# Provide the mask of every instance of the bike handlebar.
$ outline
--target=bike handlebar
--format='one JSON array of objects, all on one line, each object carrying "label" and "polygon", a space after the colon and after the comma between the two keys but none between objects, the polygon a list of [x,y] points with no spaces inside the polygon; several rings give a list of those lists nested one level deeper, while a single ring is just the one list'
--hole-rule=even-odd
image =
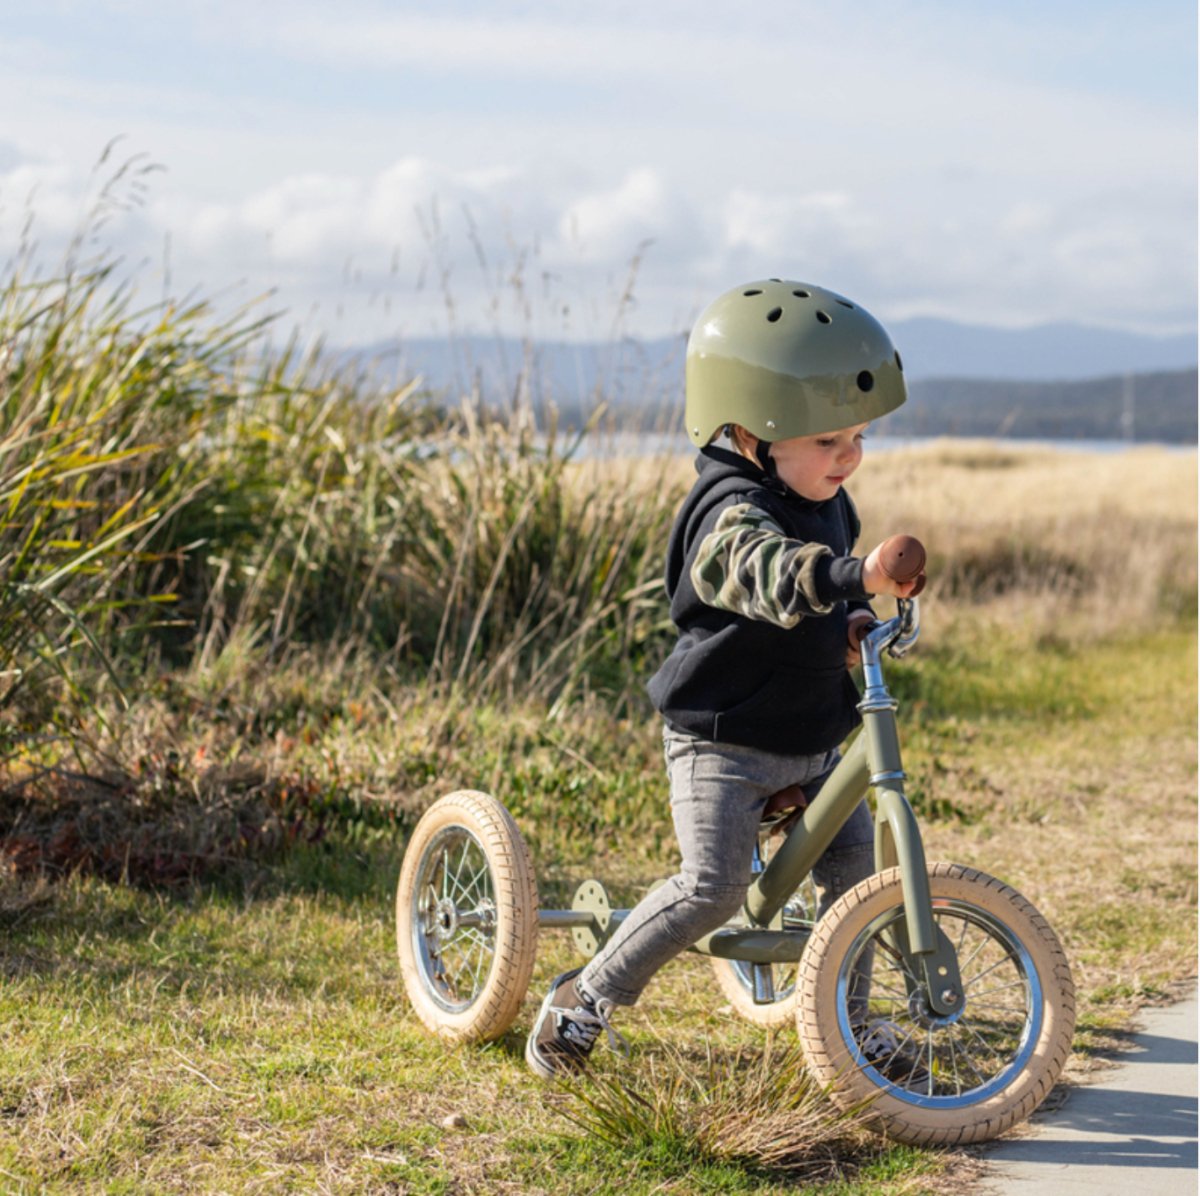
[{"label": "bike handlebar", "polygon": [[890,536],[880,547],[879,564],[883,572],[892,580],[902,584],[916,579],[916,585],[909,597],[914,597],[922,591],[926,580],[924,572],[926,553],[923,545],[915,537],[904,534]]},{"label": "bike handlebar", "polygon": [[[917,538],[904,534],[896,534],[884,541],[880,547],[880,566],[888,577],[902,584],[916,578],[917,584],[907,599],[898,599],[903,629],[898,631],[898,637],[905,639],[916,616],[916,610],[907,605],[924,589],[926,578],[924,570],[926,555],[924,547]],[[870,631],[880,625],[863,622],[854,626],[853,632],[860,645]],[[901,649],[902,653],[912,641],[908,641]]]}]

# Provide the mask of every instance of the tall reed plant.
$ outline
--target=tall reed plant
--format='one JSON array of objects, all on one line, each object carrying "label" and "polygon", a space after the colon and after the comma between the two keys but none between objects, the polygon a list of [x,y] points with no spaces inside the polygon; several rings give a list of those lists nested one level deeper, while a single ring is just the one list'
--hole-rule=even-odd
[{"label": "tall reed plant", "polygon": [[[17,696],[37,689],[39,680],[54,679],[59,691],[78,692],[73,663],[80,647],[109,670],[114,627],[128,624],[128,608],[169,596],[144,587],[141,576],[154,554],[149,544],[167,506],[180,500],[184,481],[172,458],[200,403],[212,402],[212,366],[185,346],[184,331],[203,314],[202,306],[152,317],[131,311],[131,293],[114,284],[112,262],[85,270],[32,279],[16,268],[0,291],[0,631],[0,707],[9,708]],[[223,328],[218,335],[227,340],[237,334]]]},{"label": "tall reed plant", "polygon": [[485,394],[431,396],[415,380],[379,385],[355,365],[335,366],[320,349],[270,345],[271,319],[249,308],[222,319],[206,301],[138,308],[134,288],[118,283],[114,262],[44,278],[13,271],[0,292],[0,497],[6,516],[0,531],[0,661],[5,675],[0,701],[8,705],[38,672],[80,693],[76,670],[84,659],[102,664],[114,681],[158,663],[208,668],[231,647],[275,661],[300,648],[355,649],[384,659],[403,677],[471,697],[537,693],[563,699],[581,687],[628,686],[645,647],[663,626],[658,576],[675,493],[655,475],[621,487],[575,465],[579,436],[562,434],[551,409],[535,413],[526,399],[500,404]]}]

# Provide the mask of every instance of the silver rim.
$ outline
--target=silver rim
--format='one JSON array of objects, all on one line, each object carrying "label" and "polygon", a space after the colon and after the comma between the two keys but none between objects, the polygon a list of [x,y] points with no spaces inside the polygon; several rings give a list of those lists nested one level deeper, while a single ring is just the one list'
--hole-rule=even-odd
[{"label": "silver rim", "polygon": [[497,913],[495,893],[488,858],[478,838],[462,826],[449,826],[439,831],[428,844],[422,856],[412,898],[412,945],[425,991],[438,1006],[449,1013],[459,1013],[470,1007],[486,986],[495,958]]},{"label": "silver rim", "polygon": [[[956,949],[965,996],[962,1008],[950,1017],[938,1017],[929,1009],[920,980],[908,970],[888,931],[903,921],[903,906],[898,906],[877,917],[857,936],[838,969],[837,1011],[840,1034],[857,1066],[890,1095],[914,1106],[951,1109],[976,1104],[1011,1084],[1025,1068],[1036,1048],[1043,1017],[1043,990],[1030,953],[1010,928],[996,916],[970,903],[941,897],[933,899],[934,918]],[[862,1008],[850,1009],[850,992],[865,954],[864,971],[869,971],[869,996],[865,1024],[891,1038],[896,1049],[890,1057],[868,1061],[859,1044]]]}]

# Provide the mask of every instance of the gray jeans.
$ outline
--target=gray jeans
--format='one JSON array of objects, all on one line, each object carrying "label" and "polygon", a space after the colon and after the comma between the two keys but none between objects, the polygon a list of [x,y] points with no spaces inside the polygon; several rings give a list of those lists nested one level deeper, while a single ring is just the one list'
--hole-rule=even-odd
[{"label": "gray jeans", "polygon": [[[840,758],[836,750],[814,756],[786,756],[751,748],[720,744],[666,728],[664,738],[674,824],[682,856],[680,871],[637,904],[604,947],[583,970],[582,981],[588,990],[619,1005],[633,1005],[657,969],[708,933],[722,926],[741,910],[751,878],[751,862],[762,813],[770,796],[789,785],[800,784],[812,796]],[[821,891],[820,914],[847,889],[874,872],[874,825],[866,801],[860,803],[815,867],[813,875]]]}]

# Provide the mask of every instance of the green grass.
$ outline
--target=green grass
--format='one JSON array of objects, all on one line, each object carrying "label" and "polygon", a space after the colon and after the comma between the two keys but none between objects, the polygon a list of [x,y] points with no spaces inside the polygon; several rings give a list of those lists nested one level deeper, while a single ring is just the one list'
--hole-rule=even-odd
[{"label": "green grass", "polygon": [[[390,950],[391,928],[382,905],[281,893],[246,903],[203,892],[174,901],[98,883],[77,882],[58,891],[54,901],[24,923],[0,1004],[6,1043],[0,1062],[0,1174],[31,1191],[359,1191],[397,1181],[408,1191],[591,1191],[629,1182],[628,1190],[646,1192],[669,1180],[695,1191],[785,1191],[788,1177],[742,1161],[713,1159],[685,1135],[649,1135],[631,1151],[581,1136],[548,1102],[544,1089],[524,1069],[518,1038],[485,1049],[448,1047],[416,1027],[397,988]],[[694,1001],[671,1032],[695,1033],[709,1013]],[[857,1154],[874,1159],[888,1148],[857,1145]],[[466,1124],[445,1125],[457,1113]]]},{"label": "green grass", "polygon": [[[690,472],[681,462],[586,467],[551,412],[492,396],[437,396],[329,367],[318,354],[269,343],[270,322],[252,310],[223,315],[205,301],[141,306],[111,258],[80,262],[81,237],[60,270],[45,276],[19,261],[0,291],[0,811],[0,1190],[37,1192],[786,1192],[894,1196],[955,1186],[974,1166],[964,1155],[895,1148],[848,1125],[798,1110],[783,1139],[756,1140],[740,1106],[755,1092],[777,1106],[813,1093],[763,1088],[764,1037],[722,1010],[704,960],[672,963],[622,1027],[636,1044],[632,1064],[601,1056],[597,1094],[618,1097],[617,1122],[580,1128],[580,1099],[544,1089],[524,1068],[521,1037],[547,980],[573,959],[567,936],[545,935],[523,1018],[487,1049],[446,1046],[418,1025],[402,993],[393,949],[392,896],[406,837],[424,809],[447,790],[482,787],[505,801],[530,841],[543,902],[562,905],[579,879],[599,875],[625,905],[674,864],[660,737],[642,687],[672,639],[660,579],[668,529]],[[1062,933],[1082,995],[1077,1065],[1119,1042],[1131,1012],[1188,979],[1195,957],[1195,512],[1184,459],[1087,466],[1084,487],[1051,462],[978,452],[965,483],[949,466],[895,456],[875,473],[874,518],[909,518],[934,551],[921,652],[889,671],[904,705],[906,761],[930,856],[970,863],[1017,885]],[[1060,501],[1100,492],[1121,507],[1073,511],[1057,529],[1020,506],[1022,494],[1066,485]],[[1004,482],[1008,497],[980,513],[975,498]],[[619,1120],[627,1092],[651,1122]]]},{"label": "green grass", "polygon": [[[786,1192],[801,1184],[823,1196],[933,1191],[975,1172],[969,1156],[898,1148],[850,1129],[826,1125],[800,1163],[766,1163],[767,1150],[729,1148],[703,1127],[732,1124],[729,1114],[702,1117],[719,1100],[747,1099],[765,1038],[722,1012],[705,962],[690,956],[668,967],[621,1027],[635,1044],[632,1062],[601,1053],[597,1069],[606,1084],[634,1086],[660,1109],[659,1120],[614,1143],[578,1127],[580,1105],[544,1088],[524,1069],[521,1035],[548,978],[573,958],[567,935],[545,932],[525,1013],[509,1035],[487,1048],[451,1047],[428,1035],[407,1008],[394,958],[391,898],[408,823],[356,817],[348,806],[315,843],[302,840],[205,885],[152,891],[81,875],[49,885],[9,881],[2,890],[5,983],[0,992],[0,1170],[13,1190],[67,1192],[397,1190],[413,1192]],[[956,694],[972,710],[961,672],[965,662],[981,692],[1002,696],[1012,709],[977,707],[944,773],[949,799],[972,814],[926,822],[931,856],[971,862],[1017,885],[1047,913],[1068,944],[1083,996],[1077,1063],[1120,1042],[1131,1009],[1169,993],[1194,960],[1194,792],[1186,788],[1194,758],[1174,757],[1150,786],[1129,790],[1114,764],[1193,742],[1190,669],[1163,670],[1194,652],[1194,635],[1181,630],[1062,656],[1049,685],[1079,687],[1052,729],[1018,712],[1038,674],[1035,653],[1009,642],[1007,660],[965,647],[905,666],[910,691]],[[670,841],[653,724],[582,717],[572,725],[540,722],[526,709],[480,709],[441,726],[439,777],[409,773],[418,794],[484,781],[521,810],[520,823],[534,846],[544,898],[593,873],[627,895],[669,866]],[[312,760],[342,752],[348,729],[374,747],[339,764],[343,791],[369,790],[374,768],[390,769],[393,736],[433,740],[435,706],[417,703],[399,724],[320,699],[318,684],[313,709],[278,714],[267,740],[309,729]],[[592,814],[603,849],[595,855],[573,845],[585,808],[615,809],[631,776],[641,778],[630,820]],[[927,696],[909,725],[918,770],[930,748],[922,720],[946,717]],[[1026,788],[1066,775],[1073,779],[1045,802],[1050,816],[1033,822]],[[714,1061],[746,1080],[724,1092],[705,1081]],[[969,757],[982,790],[952,783]],[[199,715],[177,724],[182,746],[205,725]],[[660,833],[642,841],[656,800]],[[1128,720],[1130,701],[1147,717]]]}]

